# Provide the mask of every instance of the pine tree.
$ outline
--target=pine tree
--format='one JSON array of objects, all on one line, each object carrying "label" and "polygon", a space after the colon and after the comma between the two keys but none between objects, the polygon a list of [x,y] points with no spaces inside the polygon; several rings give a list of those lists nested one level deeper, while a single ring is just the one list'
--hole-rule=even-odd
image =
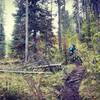
[{"label": "pine tree", "polygon": [[5,48],[4,43],[4,39],[5,41],[4,36],[4,22],[3,18],[4,12],[4,1],[0,0],[0,58],[3,58],[5,54],[5,51],[4,46]]},{"label": "pine tree", "polygon": [[[28,36],[29,42],[29,52],[33,53],[31,54],[29,54],[29,56],[33,54],[38,52],[37,48],[38,36],[39,34],[37,33],[40,33],[40,39],[43,41],[45,41],[45,39],[47,39],[46,41],[48,45],[51,46],[52,46],[52,40],[53,34],[52,30],[51,21],[52,21],[50,12],[47,10],[49,9],[43,8],[43,3],[44,5],[45,1],[37,0],[29,0],[28,3],[28,19],[29,17],[28,22],[28,34],[29,38]],[[26,2],[23,0],[16,0],[16,2],[18,6],[19,9],[18,10],[16,16],[15,14],[16,20],[16,22],[14,36],[14,41],[13,48],[15,49],[16,55],[18,55],[23,58],[24,57],[25,49],[25,19],[26,15],[25,17],[26,12],[25,11],[26,7],[25,6]]]},{"label": "pine tree", "polygon": [[97,29],[97,31],[100,31],[100,0],[90,0],[90,7],[92,12],[94,16]]},{"label": "pine tree", "polygon": [[59,47],[60,53],[62,50],[62,39],[61,26],[61,0],[57,0],[58,8],[58,26],[59,24],[58,33],[58,37]]},{"label": "pine tree", "polygon": [[81,39],[81,35],[82,37],[81,32],[81,23],[80,10],[80,0],[74,0],[74,15],[76,26],[76,32],[78,33],[78,37],[80,41]]}]

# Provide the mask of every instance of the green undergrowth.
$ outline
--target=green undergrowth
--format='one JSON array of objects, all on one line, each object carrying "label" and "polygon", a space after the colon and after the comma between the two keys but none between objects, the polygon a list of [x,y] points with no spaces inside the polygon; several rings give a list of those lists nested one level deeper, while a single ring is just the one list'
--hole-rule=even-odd
[{"label": "green undergrowth", "polygon": [[[63,66],[63,70],[58,72],[52,73],[48,75],[44,74],[35,74],[31,77],[33,77],[33,83],[34,81],[36,86],[36,84],[40,85],[40,88],[42,92],[47,99],[48,100],[53,100],[50,98],[56,98],[54,93],[55,91],[55,86],[60,85],[60,86],[63,85],[63,81],[62,78],[64,77],[64,73],[66,70],[66,73],[70,73],[73,69],[75,67],[71,67],[73,66],[71,65],[67,66]],[[30,91],[31,93],[30,88],[26,81],[23,77],[24,76],[20,74],[8,73],[0,73],[0,89],[8,89],[6,90],[11,91],[15,92],[14,91],[18,93],[24,93],[22,92],[26,93],[30,93]],[[34,92],[35,90],[33,86]]]}]

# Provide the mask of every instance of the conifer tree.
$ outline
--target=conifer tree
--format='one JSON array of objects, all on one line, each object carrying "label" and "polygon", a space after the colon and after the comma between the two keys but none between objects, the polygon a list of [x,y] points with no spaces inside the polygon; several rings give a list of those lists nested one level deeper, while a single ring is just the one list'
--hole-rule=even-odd
[{"label": "conifer tree", "polygon": [[4,14],[4,1],[2,0],[0,0],[0,58],[3,58],[5,54],[5,50],[4,47],[5,47],[4,43],[5,45],[4,40],[5,40],[4,37],[4,18],[3,20],[4,16],[3,18]]}]

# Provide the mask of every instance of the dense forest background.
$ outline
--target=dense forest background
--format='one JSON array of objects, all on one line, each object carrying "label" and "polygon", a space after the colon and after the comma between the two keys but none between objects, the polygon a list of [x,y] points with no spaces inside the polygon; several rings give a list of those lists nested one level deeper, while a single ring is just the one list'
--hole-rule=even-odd
[{"label": "dense forest background", "polygon": [[[15,74],[9,73],[0,73],[0,80],[4,80],[0,82],[0,95],[1,97],[2,91],[6,92],[5,87],[9,91],[14,94],[20,93],[18,95],[23,95],[24,99],[20,99],[23,100],[29,100],[25,98],[31,95],[30,90],[37,99],[35,100],[41,100],[38,98],[44,97],[48,100],[61,100],[57,98],[60,92],[54,88],[60,87],[64,84],[64,80],[61,79],[64,77],[69,76],[75,67],[75,64],[63,64],[66,58],[65,59],[67,49],[73,44],[75,44],[78,50],[78,54],[81,58],[83,62],[82,66],[86,69],[85,76],[80,85],[79,92],[83,100],[100,100],[100,0],[70,0],[72,1],[63,0],[10,0],[15,8],[9,7],[15,9],[12,13],[10,13],[12,17],[10,17],[9,22],[8,24],[5,19],[9,17],[6,12],[8,6],[6,7],[7,3],[6,0],[0,0],[0,69],[16,69],[17,67],[24,66],[25,70],[33,70],[34,66],[38,67],[39,66],[44,65],[57,64],[62,63],[62,70],[56,71],[50,75],[36,74],[32,76],[33,80],[29,77],[24,79],[22,75]],[[29,80],[29,86],[27,84],[25,80]],[[10,24],[10,19],[15,24]],[[34,88],[29,90],[29,87]],[[28,96],[25,97],[25,92]],[[69,5],[72,7],[68,9]],[[13,30],[14,31],[9,31],[9,29]],[[14,27],[12,29],[9,27]],[[30,85],[31,81],[33,83]],[[8,14],[9,16],[9,9]],[[38,86],[35,85],[38,84]],[[36,99],[31,99],[34,100]]]}]

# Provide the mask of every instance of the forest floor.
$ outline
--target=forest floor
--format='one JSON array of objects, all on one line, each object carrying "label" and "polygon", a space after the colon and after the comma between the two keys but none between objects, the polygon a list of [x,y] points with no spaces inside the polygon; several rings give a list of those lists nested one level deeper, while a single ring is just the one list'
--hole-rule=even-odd
[{"label": "forest floor", "polygon": [[[30,87],[26,80],[24,79],[24,75],[20,74],[12,73],[8,73],[4,72],[6,73],[0,73],[0,100],[4,100],[5,97],[6,99],[7,100],[33,100],[32,97],[32,91],[30,91]],[[32,75],[33,79],[33,82],[35,82],[35,84],[39,84],[41,89],[42,93],[46,95],[46,98],[51,98],[55,98],[54,89],[54,88],[56,85],[60,85],[64,83],[63,82],[62,79],[64,75],[64,71],[67,71],[65,72],[70,73],[73,69],[73,67],[71,67],[67,66],[67,67],[63,69],[65,70],[54,73],[49,74],[51,75],[45,74],[36,74]],[[18,59],[2,59],[4,60],[0,60],[0,69],[9,70],[14,70],[12,69],[16,70],[16,68],[21,67],[22,67],[23,64],[19,63]],[[34,87],[33,86],[33,90],[36,91]],[[28,76],[30,76],[29,74]],[[38,87],[37,89],[39,89]],[[50,100],[48,99],[46,99],[48,100]],[[51,100],[53,99],[50,99]]]},{"label": "forest floor", "polygon": [[[0,100],[18,100],[19,97],[20,99],[21,100],[32,100],[27,98],[31,98],[31,97],[30,93],[28,93],[29,91],[28,86],[25,84],[27,84],[23,78],[23,77],[20,73],[20,75],[13,73],[0,72]],[[4,59],[0,59],[0,70],[12,71],[15,70],[19,69],[19,68],[24,66],[22,65],[24,64],[20,63],[21,62],[17,59],[6,58]]]},{"label": "forest floor", "polygon": [[[34,86],[33,89],[33,93],[32,90],[30,88],[29,84],[27,82],[24,77],[25,76],[21,74],[11,73],[4,73],[0,72],[0,100],[36,100],[34,99],[33,98],[33,94],[34,90],[36,93],[36,89],[41,91],[45,96],[46,100],[58,100],[54,97],[56,97],[55,92],[55,86],[60,85],[61,87],[64,83],[65,82],[61,79],[64,78],[65,72],[67,76],[72,72],[75,67],[74,65],[68,65],[66,66],[62,66],[63,68],[64,69],[55,73],[47,74],[35,74],[31,75],[27,74],[28,77],[32,76],[33,80],[32,82],[35,84],[36,88]],[[81,95],[90,97],[95,96],[99,97],[99,92],[94,88],[98,87],[97,89],[99,89],[100,87],[98,80],[91,79],[91,76],[93,79],[94,75],[95,74],[91,75],[93,74],[88,75],[89,74],[88,72],[86,79],[84,80],[83,81],[80,88],[81,90]],[[0,69],[4,69],[11,70],[12,69],[16,70],[16,68],[19,68],[23,66],[23,64],[18,61],[20,60],[16,59],[2,59],[4,60],[0,60]],[[87,83],[89,80],[89,85],[87,85]],[[93,90],[94,89],[94,92],[90,92]],[[37,87],[37,83],[38,85],[39,87]],[[94,100],[98,100],[100,99],[96,99]],[[93,100],[95,99],[90,99]],[[85,86],[84,84],[85,82]],[[7,99],[4,99],[5,98]],[[12,98],[14,99],[11,99]]]}]

